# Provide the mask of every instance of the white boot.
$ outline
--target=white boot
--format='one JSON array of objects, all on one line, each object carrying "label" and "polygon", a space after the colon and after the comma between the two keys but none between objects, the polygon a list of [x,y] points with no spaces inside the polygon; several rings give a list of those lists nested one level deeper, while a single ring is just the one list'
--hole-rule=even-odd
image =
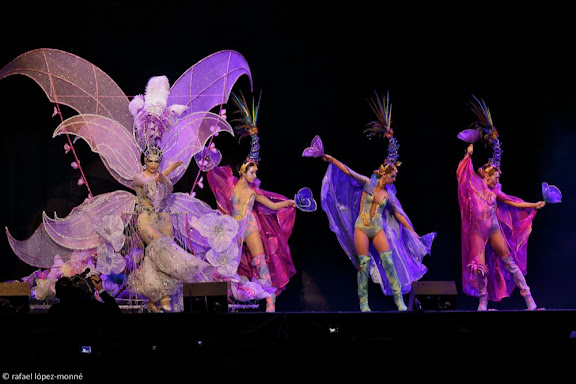
[{"label": "white boot", "polygon": [[537,309],[537,306],[533,299],[529,288],[526,282],[524,275],[511,256],[506,256],[502,258],[502,262],[504,263],[506,271],[507,271],[511,274],[516,285],[520,290],[520,294],[524,297],[528,310],[533,310]]}]

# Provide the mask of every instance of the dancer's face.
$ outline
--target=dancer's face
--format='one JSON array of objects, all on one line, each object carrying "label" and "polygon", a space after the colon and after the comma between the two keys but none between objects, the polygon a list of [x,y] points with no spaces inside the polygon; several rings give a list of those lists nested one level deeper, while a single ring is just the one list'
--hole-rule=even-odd
[{"label": "dancer's face", "polygon": [[493,189],[499,182],[500,172],[497,172],[497,171],[488,175],[487,173],[484,177],[484,180],[489,188]]},{"label": "dancer's face", "polygon": [[395,170],[390,173],[383,176],[385,184],[387,185],[392,184],[396,181],[396,179],[398,172]]},{"label": "dancer's face", "polygon": [[146,161],[146,168],[149,172],[153,174],[157,172],[160,164],[160,159],[156,157],[149,157]]},{"label": "dancer's face", "polygon": [[251,166],[245,171],[244,175],[245,179],[250,183],[253,183],[256,177],[257,177],[257,173],[258,169],[257,166]]}]

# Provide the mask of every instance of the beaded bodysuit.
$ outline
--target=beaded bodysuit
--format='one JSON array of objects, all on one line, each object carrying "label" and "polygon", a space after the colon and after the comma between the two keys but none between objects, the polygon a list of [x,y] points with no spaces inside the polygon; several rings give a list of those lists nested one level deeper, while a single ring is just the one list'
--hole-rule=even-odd
[{"label": "beaded bodysuit", "polygon": [[256,193],[251,193],[250,197],[245,201],[244,206],[240,206],[240,200],[237,194],[233,192],[232,200],[232,215],[236,220],[240,220],[247,216],[246,225],[244,233],[244,238],[247,238],[249,234],[258,229],[258,227],[253,209],[256,198]]},{"label": "beaded bodysuit", "polygon": [[383,230],[383,224],[382,213],[387,203],[387,199],[381,199],[373,209],[373,205],[376,203],[374,193],[364,193],[361,203],[360,213],[355,223],[355,227],[363,231],[367,235],[369,239],[373,239],[376,234],[381,230]]}]

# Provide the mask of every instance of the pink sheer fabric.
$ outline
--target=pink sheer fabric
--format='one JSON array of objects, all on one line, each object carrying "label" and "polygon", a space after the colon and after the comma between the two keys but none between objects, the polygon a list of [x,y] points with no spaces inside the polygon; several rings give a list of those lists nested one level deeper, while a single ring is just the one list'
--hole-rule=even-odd
[{"label": "pink sheer fabric", "polygon": [[[271,277],[272,285],[277,288],[276,295],[280,294],[284,290],[290,279],[296,272],[289,247],[288,242],[294,226],[296,210],[292,206],[275,211],[267,208],[257,202],[253,207],[262,241]],[[238,180],[233,174],[230,166],[225,166],[214,168],[206,173],[209,185],[215,196],[220,211],[232,216],[232,199],[233,189]],[[238,274],[250,278],[258,278],[258,273],[256,267],[251,265],[252,256],[244,244],[241,259]],[[274,202],[288,200],[285,196],[276,193],[263,190],[259,188],[259,179],[252,186],[256,193],[265,196]]]},{"label": "pink sheer fabric", "polygon": [[508,195],[502,192],[500,184],[492,191],[474,170],[471,158],[466,156],[459,164],[457,171],[458,187],[458,197],[461,214],[462,275],[462,288],[464,293],[473,296],[478,296],[478,291],[471,268],[478,264],[478,257],[484,250],[488,277],[488,300],[498,301],[510,295],[516,286],[511,275],[505,270],[504,265],[488,242],[490,234],[491,221],[493,209],[495,209],[499,227],[506,241],[511,255],[525,276],[527,272],[527,247],[528,239],[532,229],[532,222],[536,214],[536,209],[515,208],[498,201],[498,197],[518,202],[523,202],[520,198]]}]

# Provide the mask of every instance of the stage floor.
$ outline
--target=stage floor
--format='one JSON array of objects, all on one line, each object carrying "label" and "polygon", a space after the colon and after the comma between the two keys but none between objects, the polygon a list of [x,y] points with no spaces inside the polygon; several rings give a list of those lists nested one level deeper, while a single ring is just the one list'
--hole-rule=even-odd
[{"label": "stage floor", "polygon": [[576,375],[576,310],[517,311],[465,311],[347,312],[305,312],[267,313],[263,312],[183,313],[123,313],[117,316],[94,318],[82,317],[62,318],[42,312],[0,314],[2,333],[0,368],[5,372],[82,373],[83,382],[107,382],[160,379],[170,382],[184,374],[187,382],[199,379],[215,382],[288,382],[331,381],[364,382],[369,379],[402,379],[403,383],[426,379],[448,382],[497,382],[509,379],[544,380],[548,381]]}]

